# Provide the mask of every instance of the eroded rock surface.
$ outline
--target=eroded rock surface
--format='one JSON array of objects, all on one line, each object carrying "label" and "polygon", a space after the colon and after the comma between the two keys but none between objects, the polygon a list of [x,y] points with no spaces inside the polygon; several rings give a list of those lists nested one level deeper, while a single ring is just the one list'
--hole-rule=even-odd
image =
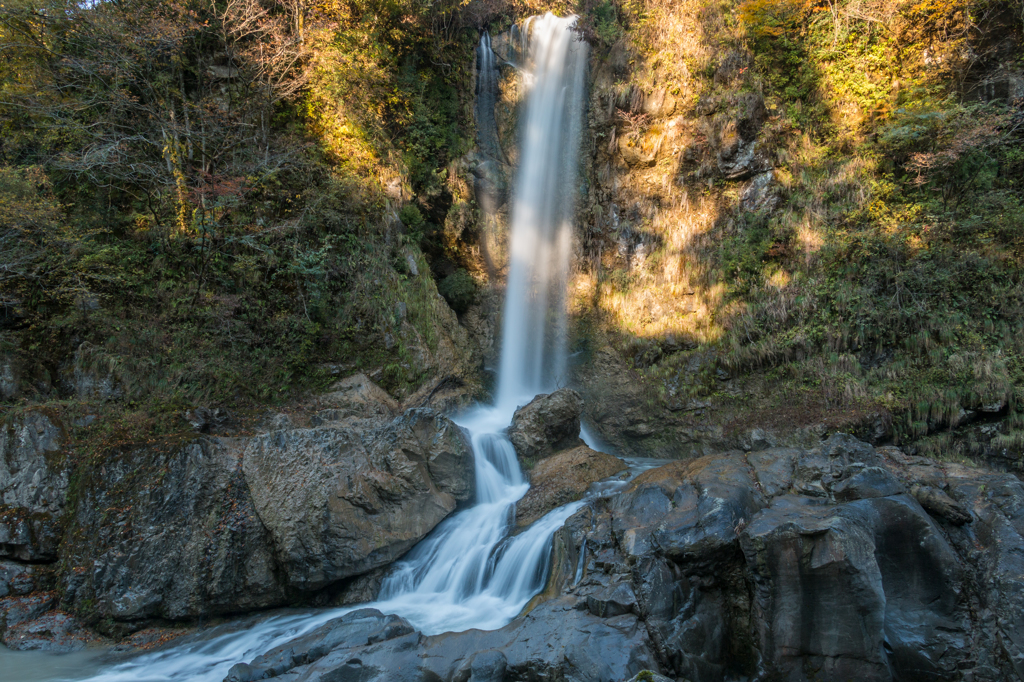
[{"label": "eroded rock surface", "polygon": [[60,577],[68,606],[89,608],[99,615],[120,620],[136,620],[158,617],[176,619],[261,608],[284,603],[288,595],[276,564],[270,535],[258,517],[241,470],[241,444],[233,439],[201,438],[193,442],[132,450],[110,457],[99,470],[84,478],[63,552],[64,562],[70,569]]},{"label": "eroded rock surface", "polygon": [[56,558],[59,539],[58,522],[63,513],[68,486],[69,473],[62,450],[64,435],[59,425],[44,411],[31,410],[0,425],[0,558],[9,557],[24,561],[51,561]]},{"label": "eroded rock surface", "polygon": [[[424,536],[461,502],[473,498],[475,481],[471,451],[463,433],[453,422],[427,408],[414,409],[395,417],[391,411],[394,401],[364,378],[340,383],[333,399],[341,413],[320,414],[317,428],[295,428],[291,421],[277,420],[275,430],[244,439],[208,436],[110,452],[101,465],[80,470],[74,506],[61,548],[62,570],[58,580],[64,607],[120,622],[142,622],[156,618],[179,620],[279,606],[307,598],[340,581],[389,564]],[[370,595],[378,576],[357,592]],[[7,590],[22,589],[13,577]],[[337,594],[319,594],[320,603]]]}]

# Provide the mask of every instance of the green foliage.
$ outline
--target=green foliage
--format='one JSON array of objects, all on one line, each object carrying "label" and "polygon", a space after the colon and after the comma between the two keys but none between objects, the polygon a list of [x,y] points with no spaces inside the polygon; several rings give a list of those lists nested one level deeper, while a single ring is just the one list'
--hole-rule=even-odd
[{"label": "green foliage", "polygon": [[[390,388],[402,394],[423,380],[422,356],[409,351],[409,342],[437,349],[443,310],[432,279],[404,274],[407,254],[419,255],[380,221],[386,209],[385,180],[419,196],[402,210],[418,240],[430,237],[446,215],[446,166],[466,149],[469,36],[463,29],[460,2],[422,4],[393,0],[288,5],[265,14],[239,15],[249,4],[219,8],[186,0],[77,6],[72,22],[61,4],[17,0],[0,14],[0,298],[18,328],[3,341],[26,362],[26,385],[57,387],[58,371],[77,348],[118,377],[127,400],[145,404],[256,403],[291,400],[330,381],[324,362],[381,372]],[[399,303],[408,305],[408,321],[395,319]]]},{"label": "green foliage", "polygon": [[615,4],[610,0],[606,0],[595,7],[593,11],[594,28],[597,35],[601,40],[608,44],[612,44],[619,38],[622,33],[622,29],[618,22],[618,14]]},{"label": "green foliage", "polygon": [[460,268],[450,275],[444,278],[438,285],[438,291],[448,303],[451,308],[461,315],[475,302],[477,295],[477,287],[475,282],[466,270]]}]

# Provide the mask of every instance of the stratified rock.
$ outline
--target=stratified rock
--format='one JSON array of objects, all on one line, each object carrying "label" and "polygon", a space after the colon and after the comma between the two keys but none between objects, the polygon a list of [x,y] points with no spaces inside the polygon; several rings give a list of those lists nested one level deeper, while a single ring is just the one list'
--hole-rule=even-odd
[{"label": "stratified rock", "polygon": [[37,410],[31,410],[0,425],[0,557],[10,557],[25,561],[49,561],[55,559],[59,540],[58,521],[63,512],[68,486],[68,470],[62,450],[63,431],[47,413]]},{"label": "stratified rock", "polygon": [[522,528],[528,526],[551,510],[582,498],[591,484],[625,470],[627,466],[623,461],[613,456],[593,450],[582,444],[575,449],[564,451],[540,461],[530,472],[530,489],[516,505],[516,525]]},{"label": "stratified rock", "polygon": [[273,538],[275,553],[290,585],[302,591],[315,590],[339,580],[375,569],[397,559],[455,509],[458,502],[472,499],[474,478],[470,445],[456,424],[428,409],[414,409],[384,426],[371,422],[274,432],[253,438],[247,445],[242,467],[258,514]]},{"label": "stratified rock", "polygon": [[535,461],[551,455],[558,451],[573,448],[583,444],[580,438],[580,418],[583,408],[583,401],[579,394],[572,389],[564,388],[551,393],[539,395],[525,406],[516,410],[511,425],[508,430],[508,436],[520,458],[529,461]]}]

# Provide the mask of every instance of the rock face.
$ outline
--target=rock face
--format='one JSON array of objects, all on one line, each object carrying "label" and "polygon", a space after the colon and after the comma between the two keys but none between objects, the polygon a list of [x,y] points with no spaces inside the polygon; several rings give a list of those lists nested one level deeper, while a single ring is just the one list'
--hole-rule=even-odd
[{"label": "rock face", "polygon": [[64,438],[63,432],[45,412],[30,411],[0,426],[0,557],[10,557],[25,561],[49,561],[56,558],[59,539],[57,523],[63,512],[68,485],[68,472],[61,449]]},{"label": "rock face", "polygon": [[[381,389],[356,381],[358,390],[344,392],[350,401],[343,416],[321,414],[316,428],[297,428],[280,419],[276,430],[248,438],[204,436],[106,453],[101,463],[78,470],[68,526],[60,548],[62,605],[95,622],[105,618],[130,624],[156,618],[179,620],[279,606],[305,598],[345,578],[362,574],[394,561],[474,492],[473,458],[468,443],[457,425],[431,410],[420,407],[394,418],[389,406],[373,399],[361,418],[353,417],[352,393],[372,394]],[[0,588],[17,595],[33,577],[15,572],[7,579],[6,564],[0,564]],[[15,486],[18,500],[47,498],[23,481]],[[34,585],[49,586],[49,576],[37,571]]]},{"label": "rock face", "polygon": [[501,630],[422,637],[403,620],[367,610],[347,615],[238,669],[237,680],[260,679],[272,669],[283,680],[374,680],[388,678],[450,682],[563,679],[588,681],[684,679],[694,682],[722,682],[727,679],[792,680],[1003,680],[1024,678],[1024,559],[1024,485],[1016,477],[908,456],[894,448],[878,448],[838,433],[813,449],[771,448],[750,452],[733,451],[686,462],[673,462],[638,476],[621,494],[585,505],[555,534],[549,584],[523,615]]},{"label": "rock face", "polygon": [[363,573],[394,561],[455,509],[458,502],[473,498],[472,451],[463,433],[449,420],[428,409],[414,409],[383,427],[352,423],[274,432],[256,437],[247,445],[242,467],[256,510],[271,536],[276,554],[291,586],[301,590],[315,590],[343,578]]},{"label": "rock face", "polygon": [[21,596],[29,594],[36,591],[53,589],[54,571],[50,566],[26,564],[15,562],[0,561],[0,597]]},{"label": "rock face", "polygon": [[66,605],[98,616],[130,621],[156,617],[178,619],[284,604],[287,593],[275,562],[270,534],[258,518],[241,471],[241,444],[230,439],[202,438],[192,442],[129,451],[107,459],[100,471],[93,471],[82,483],[62,559],[71,569],[60,577]]},{"label": "rock face", "polygon": [[508,430],[508,436],[520,458],[527,461],[535,461],[551,455],[559,451],[583,445],[579,437],[580,429],[580,416],[583,410],[583,401],[579,394],[572,389],[564,388],[551,393],[539,395],[525,406],[516,410],[511,425]]},{"label": "rock face", "polygon": [[581,499],[591,484],[625,470],[626,463],[611,455],[599,452],[583,445],[541,460],[530,472],[531,487],[526,494],[516,505],[516,525],[523,529],[556,507]]}]

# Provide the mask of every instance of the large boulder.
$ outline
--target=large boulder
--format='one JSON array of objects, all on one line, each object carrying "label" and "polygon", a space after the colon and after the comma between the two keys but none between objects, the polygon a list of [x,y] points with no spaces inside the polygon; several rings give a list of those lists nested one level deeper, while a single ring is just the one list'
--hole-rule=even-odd
[{"label": "large boulder", "polygon": [[56,558],[59,539],[58,522],[63,512],[68,488],[69,472],[62,449],[65,436],[59,424],[44,411],[31,410],[0,424],[0,557],[9,557],[24,561],[51,561]]},{"label": "large boulder", "polygon": [[819,507],[796,504],[783,498],[755,517],[739,536],[755,586],[753,620],[766,667],[779,679],[798,679],[809,666],[828,679],[891,680],[894,671],[926,675],[931,679],[951,679],[967,660],[962,654],[969,640],[968,604],[961,597],[962,572],[957,556],[937,525],[912,497],[901,495],[866,499],[847,504]]},{"label": "large boulder", "polygon": [[520,459],[531,463],[562,450],[577,447],[583,443],[579,436],[581,427],[580,419],[583,409],[583,401],[579,394],[572,389],[564,388],[549,394],[538,395],[530,403],[516,410],[507,433]]},{"label": "large boulder", "polygon": [[458,502],[472,500],[474,479],[472,452],[466,437],[454,423],[430,409],[414,409],[382,426],[377,421],[330,423],[314,428],[277,431],[255,437],[246,445],[242,468],[256,511],[270,533],[276,555],[290,586],[305,591],[315,590],[339,580],[386,565],[401,556],[457,507]]},{"label": "large boulder", "polygon": [[516,525],[521,528],[528,526],[551,510],[582,498],[592,483],[623,471],[628,467],[623,461],[611,455],[592,450],[586,444],[541,460],[530,472],[530,489],[516,505]]}]

